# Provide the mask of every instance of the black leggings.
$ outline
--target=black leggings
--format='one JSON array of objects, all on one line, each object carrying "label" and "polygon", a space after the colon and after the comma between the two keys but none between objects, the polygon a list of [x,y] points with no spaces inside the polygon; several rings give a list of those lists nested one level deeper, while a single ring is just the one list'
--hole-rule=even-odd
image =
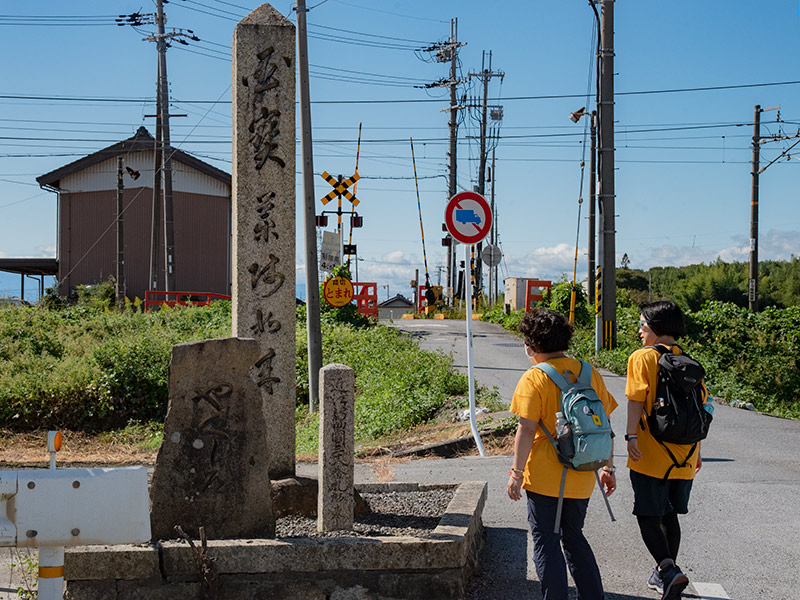
[{"label": "black leggings", "polygon": [[681,532],[677,512],[671,512],[662,516],[636,516],[644,543],[658,565],[665,559],[670,558],[676,561],[681,539]]}]

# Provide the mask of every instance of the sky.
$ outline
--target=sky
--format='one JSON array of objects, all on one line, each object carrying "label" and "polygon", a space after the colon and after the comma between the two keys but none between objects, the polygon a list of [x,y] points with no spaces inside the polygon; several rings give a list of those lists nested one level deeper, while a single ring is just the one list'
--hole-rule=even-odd
[{"label": "sky", "polygon": [[[594,107],[594,14],[587,0],[544,0],[491,3],[474,0],[308,0],[315,195],[320,199],[332,189],[319,175],[323,171],[348,176],[354,172],[359,123],[362,131],[357,194],[365,227],[355,230],[359,280],[378,282],[379,298],[410,293],[409,280],[425,270],[409,137],[413,138],[430,281],[438,283],[445,260],[441,228],[447,199],[448,91],[418,87],[447,77],[450,69],[419,49],[449,39],[451,19],[457,18],[461,85],[468,102],[480,96],[479,80],[468,75],[481,71],[484,52],[492,54],[492,68],[505,74],[490,81],[489,104],[504,107],[496,145],[495,193],[499,244],[502,250],[501,277],[570,278],[578,241],[578,279],[587,277],[587,205],[577,201],[588,196],[588,118],[572,124],[567,115],[583,106]],[[762,135],[795,136],[800,130],[800,16],[796,0],[615,1],[616,238],[617,266],[626,253],[632,268],[748,260],[754,104],[781,109],[762,113]],[[155,27],[116,26],[115,16],[156,11],[153,0],[77,0],[70,2],[39,0],[0,5],[0,51],[4,57],[0,86],[0,257],[56,256],[56,195],[38,188],[36,177],[131,136],[142,124],[153,131],[156,67],[156,44],[143,40]],[[234,25],[259,4],[245,0],[172,0],[165,7],[168,28],[191,30],[201,40],[167,50],[171,112],[189,115],[171,120],[172,144],[230,173],[231,167],[231,42]],[[800,203],[796,202],[800,145],[765,170],[760,177],[759,258],[789,259],[800,247]],[[478,180],[478,122],[470,111],[462,111],[459,131],[458,189],[471,190]],[[304,283],[301,175],[297,159],[297,282]],[[780,156],[796,139],[762,144],[761,166]],[[19,275],[0,274],[0,296],[19,294]],[[275,8],[294,23],[293,1],[274,3]]]}]

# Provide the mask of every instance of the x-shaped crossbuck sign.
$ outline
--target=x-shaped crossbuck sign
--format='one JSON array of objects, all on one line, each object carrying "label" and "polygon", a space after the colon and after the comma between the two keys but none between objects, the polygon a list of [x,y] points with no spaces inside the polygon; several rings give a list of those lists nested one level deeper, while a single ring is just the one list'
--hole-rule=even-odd
[{"label": "x-shaped crossbuck sign", "polygon": [[350,201],[354,206],[358,206],[359,201],[347,188],[354,184],[360,177],[357,173],[350,177],[340,182],[326,171],[323,171],[322,176],[334,189],[320,200],[325,205],[332,200],[341,195]]}]

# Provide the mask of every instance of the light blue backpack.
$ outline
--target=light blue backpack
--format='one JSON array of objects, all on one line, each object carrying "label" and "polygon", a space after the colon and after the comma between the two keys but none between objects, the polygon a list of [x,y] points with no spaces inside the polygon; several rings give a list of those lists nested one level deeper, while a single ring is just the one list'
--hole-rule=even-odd
[{"label": "light blue backpack", "polygon": [[[569,382],[569,375],[575,376],[568,369],[563,376],[549,363],[540,363],[534,366],[545,373],[561,390],[561,410],[567,423],[561,431],[556,431],[552,436],[540,419],[539,425],[553,444],[559,459],[563,466],[556,520],[556,534],[560,527],[560,519],[567,469],[582,471],[594,471],[599,482],[597,470],[608,464],[612,450],[612,429],[605,408],[591,384],[592,369],[588,362],[582,361],[581,371],[575,383]],[[613,522],[614,518],[606,498],[606,504]]]}]

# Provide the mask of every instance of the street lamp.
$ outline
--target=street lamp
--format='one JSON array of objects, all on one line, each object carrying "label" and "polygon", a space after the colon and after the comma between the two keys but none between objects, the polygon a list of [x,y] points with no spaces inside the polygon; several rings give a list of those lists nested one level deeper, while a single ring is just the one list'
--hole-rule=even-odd
[{"label": "street lamp", "polygon": [[[569,114],[569,119],[576,123],[584,116],[590,118],[590,148],[590,173],[589,206],[588,245],[588,272],[587,276],[588,298],[590,304],[595,304],[596,315],[599,315],[599,307],[596,302],[595,285],[595,267],[596,229],[596,148],[597,126],[597,112],[593,110],[589,113],[585,112],[587,108],[583,107]],[[577,260],[577,247],[576,249],[576,262]]]}]

